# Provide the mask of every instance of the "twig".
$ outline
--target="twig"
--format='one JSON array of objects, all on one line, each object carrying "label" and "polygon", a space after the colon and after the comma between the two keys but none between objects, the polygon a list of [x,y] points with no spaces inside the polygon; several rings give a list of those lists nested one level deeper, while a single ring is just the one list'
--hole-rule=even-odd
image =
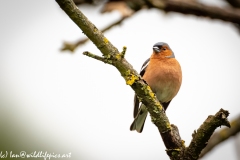
[{"label": "twig", "polygon": [[[86,38],[83,38],[85,39],[82,39],[76,42],[77,43],[64,42],[63,44],[63,48],[62,46],[61,51],[68,51],[66,50],[73,52],[77,49],[76,48],[85,43],[90,39]],[[119,25],[126,19],[130,17],[130,16],[126,17],[123,17],[120,19],[114,22],[105,28],[101,30],[103,31],[101,32],[104,32],[108,30],[117,25]],[[133,14],[135,13],[131,14],[131,17]]]},{"label": "twig", "polygon": [[84,54],[82,55],[85,55],[94,59],[101,61],[105,63],[108,63],[107,59],[104,58],[97,55],[91,53],[87,51],[86,51],[82,53]]}]

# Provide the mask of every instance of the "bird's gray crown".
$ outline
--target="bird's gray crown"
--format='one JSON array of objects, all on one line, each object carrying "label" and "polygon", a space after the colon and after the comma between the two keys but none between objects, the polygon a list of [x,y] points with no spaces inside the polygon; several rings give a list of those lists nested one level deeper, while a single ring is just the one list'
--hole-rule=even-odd
[{"label": "bird's gray crown", "polygon": [[163,42],[159,42],[153,45],[155,46],[152,47],[157,47],[161,49],[162,46],[168,46],[169,47],[167,43]]},{"label": "bird's gray crown", "polygon": [[[162,47],[165,46],[167,46],[171,51],[171,49],[167,43],[163,42],[159,42],[153,45],[153,50],[157,53],[159,53]],[[165,57],[167,58],[175,58],[174,52],[172,50],[172,55],[170,56]]]}]

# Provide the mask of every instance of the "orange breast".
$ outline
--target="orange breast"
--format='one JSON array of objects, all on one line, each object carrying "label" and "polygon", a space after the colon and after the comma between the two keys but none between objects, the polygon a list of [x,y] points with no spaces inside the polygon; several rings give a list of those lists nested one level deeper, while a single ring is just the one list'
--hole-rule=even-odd
[{"label": "orange breast", "polygon": [[182,74],[180,65],[176,59],[174,58],[169,58],[165,59],[151,59],[143,78],[148,84],[156,95],[159,101],[162,102],[168,102],[174,98],[178,92],[180,88],[182,80]]}]

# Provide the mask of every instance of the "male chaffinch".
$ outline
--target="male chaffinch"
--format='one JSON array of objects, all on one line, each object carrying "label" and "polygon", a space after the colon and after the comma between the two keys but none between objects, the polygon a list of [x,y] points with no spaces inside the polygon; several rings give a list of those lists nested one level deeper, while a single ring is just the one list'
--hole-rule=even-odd
[{"label": "male chaffinch", "polygon": [[[182,80],[182,76],[181,67],[177,60],[176,60],[173,52],[167,43],[159,42],[153,45],[153,52],[150,58],[145,61],[141,69],[140,74],[145,81],[149,85],[164,108],[165,111],[173,98],[175,97],[179,90],[181,85]],[[133,114],[135,119],[134,120],[130,127],[130,130],[135,130],[140,133],[142,132],[144,125],[148,112],[145,105],[140,103],[135,93],[134,100],[134,112]]]}]

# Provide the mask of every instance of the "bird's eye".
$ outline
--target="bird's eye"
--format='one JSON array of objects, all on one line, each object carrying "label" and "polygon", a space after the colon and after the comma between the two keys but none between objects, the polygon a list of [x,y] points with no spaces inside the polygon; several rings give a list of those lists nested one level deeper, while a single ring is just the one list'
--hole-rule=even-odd
[{"label": "bird's eye", "polygon": [[166,48],[163,48],[163,50],[166,50]]}]

